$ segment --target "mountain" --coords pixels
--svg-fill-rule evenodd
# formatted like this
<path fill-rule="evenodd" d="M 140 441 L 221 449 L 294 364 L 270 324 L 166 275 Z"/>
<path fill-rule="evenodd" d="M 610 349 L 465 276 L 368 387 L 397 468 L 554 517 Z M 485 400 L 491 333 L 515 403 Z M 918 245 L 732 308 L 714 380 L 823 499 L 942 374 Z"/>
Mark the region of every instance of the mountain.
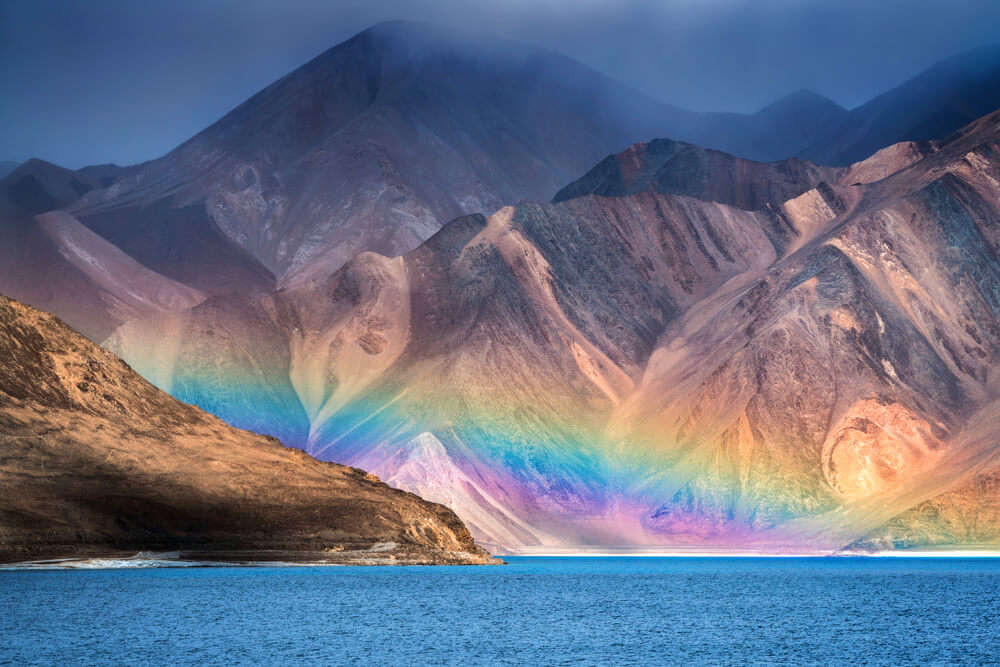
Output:
<path fill-rule="evenodd" d="M 814 138 L 817 125 L 832 122 L 842 110 L 818 96 L 799 93 L 751 116 L 691 112 L 660 103 L 560 55 L 519 44 L 418 23 L 392 22 L 377 25 L 333 48 L 263 90 L 164 158 L 130 168 L 108 189 L 87 194 L 69 209 L 82 223 L 150 269 L 209 293 L 271 288 L 266 270 L 282 285 L 329 273 L 363 250 L 393 256 L 411 250 L 455 216 L 495 210 L 513 201 L 546 199 L 608 153 L 652 136 L 667 136 L 758 158 L 775 159 L 793 155 Z M 212 268 L 241 266 L 244 274 L 218 281 Z"/>
<path fill-rule="evenodd" d="M 989 114 L 945 140 L 897 142 L 847 166 L 824 167 L 798 158 L 759 163 L 747 153 L 781 157 L 798 152 L 816 129 L 849 113 L 816 95 L 797 93 L 753 115 L 697 114 L 662 105 L 555 54 L 419 24 L 376 25 L 276 82 L 167 156 L 144 165 L 66 170 L 36 160 L 0 182 L 0 288 L 51 309 L 123 358 L 157 387 L 245 429 L 268 433 L 321 458 L 354 465 L 456 510 L 482 544 L 511 549 L 598 544 L 741 547 L 774 551 L 1000 542 L 990 504 L 996 478 L 993 373 L 1000 338 L 997 251 L 998 117 Z"/>
<path fill-rule="evenodd" d="M 90 166 L 80 170 L 70 170 L 39 159 L 32 159 L 14 167 L 2 177 L 2 197 L 0 205 L 5 216 L 16 214 L 37 214 L 65 207 L 92 191 L 114 185 L 121 169 L 113 165 Z"/>
<path fill-rule="evenodd" d="M 302 270 L 332 271 L 364 249 L 394 256 L 411 249 L 439 229 L 441 222 L 469 211 L 495 210 L 507 201 L 548 196 L 602 155 L 659 129 L 673 111 L 563 57 L 520 45 L 466 35 L 430 25 L 397 22 L 378 25 L 337 46 L 268 87 L 164 158 L 135 168 L 112 192 L 98 193 L 73 207 L 81 221 L 152 269 L 178 279 L 177 257 L 162 256 L 151 238 L 181 224 L 191 230 L 213 228 L 281 279 Z M 142 216 L 149 247 L 131 238 L 129 221 Z M 178 234 L 176 251 L 183 262 L 196 245 Z"/>
<path fill-rule="evenodd" d="M 828 133 L 833 128 L 842 126 L 848 118 L 848 111 L 831 100 L 811 91 L 801 90 L 784 97 L 752 114 L 724 113 L 699 113 L 691 128 L 671 127 L 672 132 L 659 135 L 696 144 L 706 148 L 716 149 L 738 156 L 758 161 L 779 161 L 796 155 Z"/>
<path fill-rule="evenodd" d="M 74 557 L 140 550 L 182 550 L 187 558 L 327 560 L 334 562 L 387 562 L 484 563 L 491 559 L 475 545 L 465 527 L 450 510 L 387 486 L 363 471 L 318 461 L 271 438 L 233 428 L 192 406 L 181 403 L 154 388 L 113 355 L 83 338 L 52 316 L 0 296 L 0 345 L 5 359 L 0 371 L 0 477 L 4 490 L 0 503 L 0 562 L 41 558 Z"/>
<path fill-rule="evenodd" d="M 1000 113 L 979 119 L 945 144 L 902 143 L 846 168 L 818 167 L 799 160 L 766 165 L 668 140 L 650 141 L 605 159 L 548 203 L 524 202 L 489 215 L 462 216 L 402 258 L 363 252 L 338 270 L 238 304 L 224 298 L 193 307 L 179 328 L 166 328 L 167 315 L 126 324 L 107 343 L 141 370 L 150 365 L 175 395 L 207 407 L 233 423 L 282 434 L 317 457 L 365 467 L 388 481 L 455 508 L 482 543 L 511 549 L 598 544 L 735 547 L 777 551 L 1000 543 L 1000 524 L 989 517 L 998 464 L 995 369 L 1000 348 L 1000 267 L 996 229 L 1000 214 Z"/>
<path fill-rule="evenodd" d="M 747 134 L 754 139 L 753 147 L 743 151 L 729 151 L 741 156 L 768 161 L 776 161 L 795 155 L 797 151 L 791 153 L 785 152 L 792 146 L 808 146 L 831 128 L 839 126 L 847 120 L 849 112 L 831 100 L 809 90 L 799 90 L 780 99 L 746 118 L 745 123 L 751 126 Z"/>
<path fill-rule="evenodd" d="M 972 50 L 940 62 L 913 78 L 848 113 L 839 124 L 830 125 L 822 137 L 800 152 L 802 157 L 821 164 L 844 165 L 861 160 L 883 147 L 903 141 L 943 140 L 968 123 L 1000 107 L 1000 45 Z"/>

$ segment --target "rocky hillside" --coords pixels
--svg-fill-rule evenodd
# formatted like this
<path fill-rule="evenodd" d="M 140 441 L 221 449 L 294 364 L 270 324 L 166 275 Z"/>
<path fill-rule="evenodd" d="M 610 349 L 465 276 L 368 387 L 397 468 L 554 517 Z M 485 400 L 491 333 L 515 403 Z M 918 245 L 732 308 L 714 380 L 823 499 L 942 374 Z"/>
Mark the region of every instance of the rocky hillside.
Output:
<path fill-rule="evenodd" d="M 419 248 L 399 259 L 364 252 L 331 276 L 299 284 L 250 302 L 214 301 L 195 306 L 169 338 L 163 316 L 120 328 L 108 343 L 161 376 L 175 394 L 205 405 L 233 422 L 286 432 L 315 456 L 366 467 L 389 481 L 454 507 L 480 539 L 508 547 L 593 544 L 712 544 L 774 550 L 998 543 L 1000 528 L 989 508 L 999 449 L 995 374 L 1000 346 L 1000 263 L 997 259 L 1000 182 L 1000 116 L 993 114 L 966 128 L 947 144 L 900 143 L 846 168 L 824 169 L 805 163 L 759 164 L 669 141 L 638 145 L 604 162 L 550 203 L 523 203 L 486 216 L 457 218 Z M 150 363 L 147 351 L 176 349 L 168 365 Z"/>
<path fill-rule="evenodd" d="M 0 562 L 42 558 L 87 556 L 138 550 L 180 550 L 184 557 L 236 560 L 321 560 L 333 562 L 484 563 L 491 559 L 473 541 L 464 525 L 450 510 L 384 484 L 363 471 L 313 459 L 301 451 L 284 447 L 275 439 L 235 429 L 196 408 L 169 397 L 135 374 L 124 362 L 80 336 L 52 316 L 0 296 L 0 456 Z"/>

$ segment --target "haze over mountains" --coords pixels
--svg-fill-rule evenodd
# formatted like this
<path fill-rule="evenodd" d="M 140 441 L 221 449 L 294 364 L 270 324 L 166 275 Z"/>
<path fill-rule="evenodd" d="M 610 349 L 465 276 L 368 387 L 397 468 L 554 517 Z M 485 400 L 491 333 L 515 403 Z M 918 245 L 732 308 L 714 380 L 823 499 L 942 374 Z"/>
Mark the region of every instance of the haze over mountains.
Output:
<path fill-rule="evenodd" d="M 276 82 L 167 156 L 143 165 L 67 171 L 35 160 L 0 181 L 0 232 L 6 242 L 0 290 L 52 311 L 117 353 L 158 386 L 243 428 L 269 433 L 322 458 L 364 467 L 389 482 L 455 508 L 481 541 L 506 548 L 579 544 L 736 545 L 772 550 L 999 542 L 994 368 L 1000 347 L 999 118 L 989 114 L 944 142 L 980 110 L 1000 107 L 993 50 L 949 61 L 852 112 L 808 92 L 794 94 L 753 115 L 692 113 L 653 101 L 556 54 L 416 24 L 389 23 L 368 30 Z M 828 155 L 816 165 L 795 155 Z"/>
<path fill-rule="evenodd" d="M 945 138 L 957 129 L 998 108 L 1000 99 L 1000 45 L 973 50 L 940 62 L 914 78 L 851 111 L 819 133 L 820 138 L 799 152 L 800 156 L 820 164 L 845 165 L 861 160 L 885 146 L 902 141 L 924 141 Z"/>

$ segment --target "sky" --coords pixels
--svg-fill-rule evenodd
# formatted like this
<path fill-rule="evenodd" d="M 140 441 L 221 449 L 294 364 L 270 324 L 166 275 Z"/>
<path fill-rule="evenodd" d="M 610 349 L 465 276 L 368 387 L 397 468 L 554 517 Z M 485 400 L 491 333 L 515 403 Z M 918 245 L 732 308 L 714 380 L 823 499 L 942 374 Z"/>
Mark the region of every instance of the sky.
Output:
<path fill-rule="evenodd" d="M 158 157 L 213 122 L 261 88 L 334 45 L 377 22 L 394 19 L 422 20 L 496 34 L 559 51 L 664 101 L 689 109 L 752 112 L 790 92 L 810 88 L 849 108 L 862 103 L 944 58 L 984 44 L 999 42 L 1000 2 L 993 0 L 699 0 L 299 0 L 0 0 L 0 161 L 38 157 L 70 167 L 109 162 L 131 164 Z"/>

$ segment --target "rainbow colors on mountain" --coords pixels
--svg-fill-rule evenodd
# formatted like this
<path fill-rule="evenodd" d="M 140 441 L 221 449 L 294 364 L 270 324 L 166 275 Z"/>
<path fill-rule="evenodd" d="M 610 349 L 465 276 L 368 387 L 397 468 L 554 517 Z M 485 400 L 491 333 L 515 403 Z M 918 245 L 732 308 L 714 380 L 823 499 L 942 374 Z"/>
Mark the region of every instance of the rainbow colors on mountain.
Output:
<path fill-rule="evenodd" d="M 967 504 L 990 505 L 995 405 L 991 391 L 1000 296 L 1000 272 L 983 239 L 992 232 L 991 202 L 1000 199 L 994 155 L 1000 124 L 991 116 L 945 146 L 898 145 L 848 169 L 794 166 L 798 180 L 776 190 L 753 176 L 774 169 L 671 141 L 636 145 L 580 180 L 595 194 L 569 194 L 556 204 L 524 204 L 453 221 L 419 248 L 397 259 L 364 252 L 333 273 L 292 284 L 237 307 L 217 297 L 186 311 L 126 324 L 107 343 L 149 377 L 239 426 L 272 433 L 318 457 L 362 467 L 390 483 L 454 508 L 482 543 L 504 551 L 600 547 L 711 548 L 791 553 L 915 545 L 989 542 L 997 522 L 966 522 Z M 682 186 L 698 194 L 702 181 L 661 185 L 658 174 L 680 160 L 712 160 L 712 185 L 719 188 L 719 173 L 735 174 L 720 199 L 754 201 L 756 211 L 678 193 Z M 898 173 L 869 183 L 871 173 Z"/>
<path fill-rule="evenodd" d="M 996 111 L 962 127 L 959 113 L 951 137 L 898 137 L 861 162 L 824 167 L 796 157 L 761 163 L 679 138 L 767 158 L 798 155 L 808 147 L 801 133 L 769 134 L 771 106 L 755 115 L 695 114 L 654 102 L 565 58 L 404 24 L 387 24 L 366 31 L 278 81 L 163 158 L 135 166 L 68 170 L 33 160 L 0 181 L 0 291 L 56 314 L 127 361 L 157 386 L 242 428 L 269 434 L 322 459 L 364 468 L 390 484 L 454 508 L 480 543 L 496 551 L 604 549 L 710 549 L 786 553 L 1000 544 L 1000 383 L 1000 117 Z M 923 79 L 879 99 L 879 109 L 932 97 Z M 835 132 L 851 119 L 882 128 L 862 111 L 837 113 Z M 801 94 L 784 105 L 826 106 Z"/>

